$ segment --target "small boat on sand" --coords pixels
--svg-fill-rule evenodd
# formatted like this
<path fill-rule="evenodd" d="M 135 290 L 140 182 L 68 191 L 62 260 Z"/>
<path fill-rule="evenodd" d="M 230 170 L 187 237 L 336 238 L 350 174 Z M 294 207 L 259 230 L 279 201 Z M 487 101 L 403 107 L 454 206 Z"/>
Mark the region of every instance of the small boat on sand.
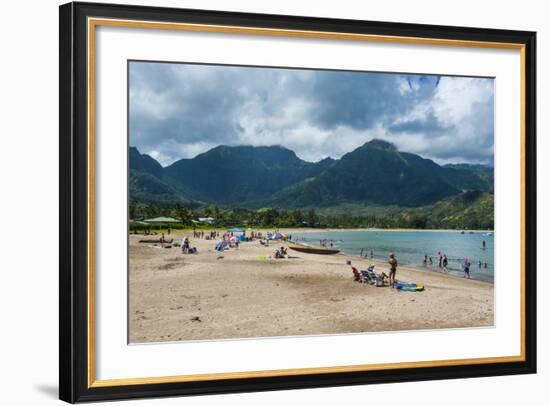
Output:
<path fill-rule="evenodd" d="M 306 253 L 314 254 L 329 255 L 336 254 L 340 252 L 340 250 L 336 249 L 323 248 L 317 247 L 313 247 L 294 245 L 290 245 L 289 248 L 296 251 Z"/>
<path fill-rule="evenodd" d="M 154 243 L 158 244 L 162 243 L 161 239 L 160 238 L 158 239 L 145 239 L 139 240 L 139 243 L 145 243 L 154 244 Z M 165 239 L 163 242 L 166 244 L 171 244 L 173 243 L 173 239 Z"/>

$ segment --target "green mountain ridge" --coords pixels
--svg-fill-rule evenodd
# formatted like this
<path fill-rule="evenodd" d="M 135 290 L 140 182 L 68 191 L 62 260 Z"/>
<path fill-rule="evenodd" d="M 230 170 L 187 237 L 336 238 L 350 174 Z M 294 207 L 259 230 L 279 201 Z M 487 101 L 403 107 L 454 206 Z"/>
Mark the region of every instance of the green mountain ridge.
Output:
<path fill-rule="evenodd" d="M 474 172 L 464 169 L 443 167 L 430 160 L 411 153 L 400 152 L 390 143 L 379 140 L 373 140 L 345 155 L 315 178 L 303 181 L 277 193 L 269 199 L 257 203 L 257 205 L 276 207 L 296 207 L 317 206 L 324 207 L 350 201 L 375 203 L 381 205 L 397 205 L 409 207 L 425 205 L 459 193 L 465 190 L 489 190 L 489 185 Z"/>
<path fill-rule="evenodd" d="M 208 202 L 225 205 L 238 205 L 250 200 L 266 197 L 280 190 L 304 179 L 316 175 L 332 164 L 332 160 L 324 160 L 317 163 L 306 162 L 298 158 L 294 152 L 279 146 L 262 147 L 242 146 L 235 147 L 225 146 L 219 146 L 191 159 L 183 159 L 176 162 L 164 169 L 165 177 L 171 179 L 173 185 L 188 191 L 192 197 Z"/>
<path fill-rule="evenodd" d="M 400 209 L 426 207 L 469 191 L 493 192 L 493 169 L 482 165 L 454 164 L 441 166 L 433 161 L 414 154 L 400 151 L 391 143 L 375 139 L 346 154 L 337 160 L 329 158 L 313 163 L 302 160 L 292 151 L 281 146 L 219 146 L 190 159 L 181 159 L 166 167 L 162 167 L 156 160 L 132 147 L 129 152 L 130 164 L 130 199 L 138 202 L 158 204 L 168 206 L 178 204 L 190 207 L 209 205 L 255 209 L 265 207 L 288 209 L 346 207 L 379 207 L 382 212 L 391 206 Z"/>

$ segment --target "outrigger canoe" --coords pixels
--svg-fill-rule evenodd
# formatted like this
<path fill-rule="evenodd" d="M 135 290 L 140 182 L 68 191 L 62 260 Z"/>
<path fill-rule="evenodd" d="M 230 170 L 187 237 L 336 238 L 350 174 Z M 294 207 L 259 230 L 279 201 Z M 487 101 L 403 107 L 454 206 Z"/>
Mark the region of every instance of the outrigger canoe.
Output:
<path fill-rule="evenodd" d="M 316 254 L 329 255 L 336 254 L 340 252 L 340 250 L 336 249 L 332 249 L 316 247 L 299 246 L 295 245 L 292 245 L 288 247 L 293 250 L 305 253 Z"/>

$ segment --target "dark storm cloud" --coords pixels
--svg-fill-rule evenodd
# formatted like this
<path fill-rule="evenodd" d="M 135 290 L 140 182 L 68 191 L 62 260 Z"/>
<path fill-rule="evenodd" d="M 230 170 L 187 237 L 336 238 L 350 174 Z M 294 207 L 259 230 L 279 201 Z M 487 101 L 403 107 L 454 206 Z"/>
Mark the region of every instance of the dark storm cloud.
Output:
<path fill-rule="evenodd" d="M 449 127 L 443 127 L 443 124 L 439 122 L 437 118 L 433 112 L 428 112 L 424 118 L 420 119 L 413 119 L 413 120 L 395 123 L 389 123 L 388 130 L 392 133 L 417 133 L 429 135 L 438 135 L 442 132 L 449 129 Z"/>
<path fill-rule="evenodd" d="M 316 160 L 329 156 L 339 157 L 375 137 L 393 141 L 399 149 L 417 153 L 441 162 L 455 161 L 493 162 L 493 82 L 489 79 L 449 78 L 445 77 L 372 73 L 276 69 L 132 62 L 130 66 L 130 144 L 167 164 L 182 157 L 192 157 L 217 145 L 283 145 L 293 150 L 303 159 Z"/>

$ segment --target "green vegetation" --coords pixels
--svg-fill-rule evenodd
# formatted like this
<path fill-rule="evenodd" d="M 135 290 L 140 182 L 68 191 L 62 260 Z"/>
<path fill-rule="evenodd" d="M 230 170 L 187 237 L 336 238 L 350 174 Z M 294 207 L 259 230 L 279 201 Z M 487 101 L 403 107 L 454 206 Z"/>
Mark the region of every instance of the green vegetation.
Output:
<path fill-rule="evenodd" d="M 259 147 L 245 146 L 219 146 L 191 159 L 182 159 L 164 168 L 148 155 L 139 153 L 135 148 L 130 148 L 130 196 L 137 201 L 151 203 L 172 205 L 177 202 L 186 205 L 198 205 L 210 204 L 253 208 L 272 207 L 287 209 L 309 207 L 328 207 L 347 202 L 416 207 L 433 203 L 466 190 L 492 191 L 492 168 L 476 165 L 453 165 L 441 166 L 430 160 L 417 155 L 399 151 L 390 143 L 379 140 L 373 140 L 336 160 L 328 158 L 315 163 L 303 161 L 292 151 L 280 146 Z"/>
<path fill-rule="evenodd" d="M 281 146 L 258 147 L 246 146 L 219 146 L 191 159 L 182 159 L 165 168 L 151 157 L 130 147 L 130 173 L 129 177 L 130 219 L 137 220 L 161 216 L 169 216 L 178 219 L 182 227 L 199 227 L 198 217 L 212 217 L 216 219 L 214 226 L 272 227 L 399 228 L 492 229 L 494 221 L 493 168 L 481 165 L 455 164 L 443 166 L 414 154 L 399 151 L 389 142 L 373 140 L 336 160 L 328 158 L 315 163 L 303 161 L 293 152 Z M 134 227 L 147 227 L 136 222 Z"/>
<path fill-rule="evenodd" d="M 239 226 L 255 228 L 264 227 L 281 227 L 285 228 L 296 227 L 329 228 L 388 228 L 435 229 L 494 229 L 494 198 L 491 193 L 474 191 L 475 192 L 465 192 L 451 198 L 440 201 L 434 204 L 415 208 L 405 208 L 391 207 L 386 210 L 377 206 L 371 211 L 360 205 L 356 211 L 352 204 L 348 204 L 345 211 L 341 208 L 333 210 L 327 209 L 318 210 L 314 208 L 298 209 L 285 209 L 263 208 L 255 210 L 243 208 L 224 208 L 216 206 L 206 206 L 194 209 L 190 209 L 177 205 L 172 207 L 132 202 L 130 204 L 130 215 L 132 220 L 140 220 L 156 216 L 171 216 L 180 220 L 181 224 L 169 226 L 173 229 L 184 228 L 202 228 L 207 229 Z M 134 221 L 130 225 L 130 229 L 136 230 L 157 229 L 167 229 L 169 225 L 157 225 L 153 226 L 141 224 Z M 212 216 L 215 220 L 212 225 L 193 223 L 194 219 Z"/>

